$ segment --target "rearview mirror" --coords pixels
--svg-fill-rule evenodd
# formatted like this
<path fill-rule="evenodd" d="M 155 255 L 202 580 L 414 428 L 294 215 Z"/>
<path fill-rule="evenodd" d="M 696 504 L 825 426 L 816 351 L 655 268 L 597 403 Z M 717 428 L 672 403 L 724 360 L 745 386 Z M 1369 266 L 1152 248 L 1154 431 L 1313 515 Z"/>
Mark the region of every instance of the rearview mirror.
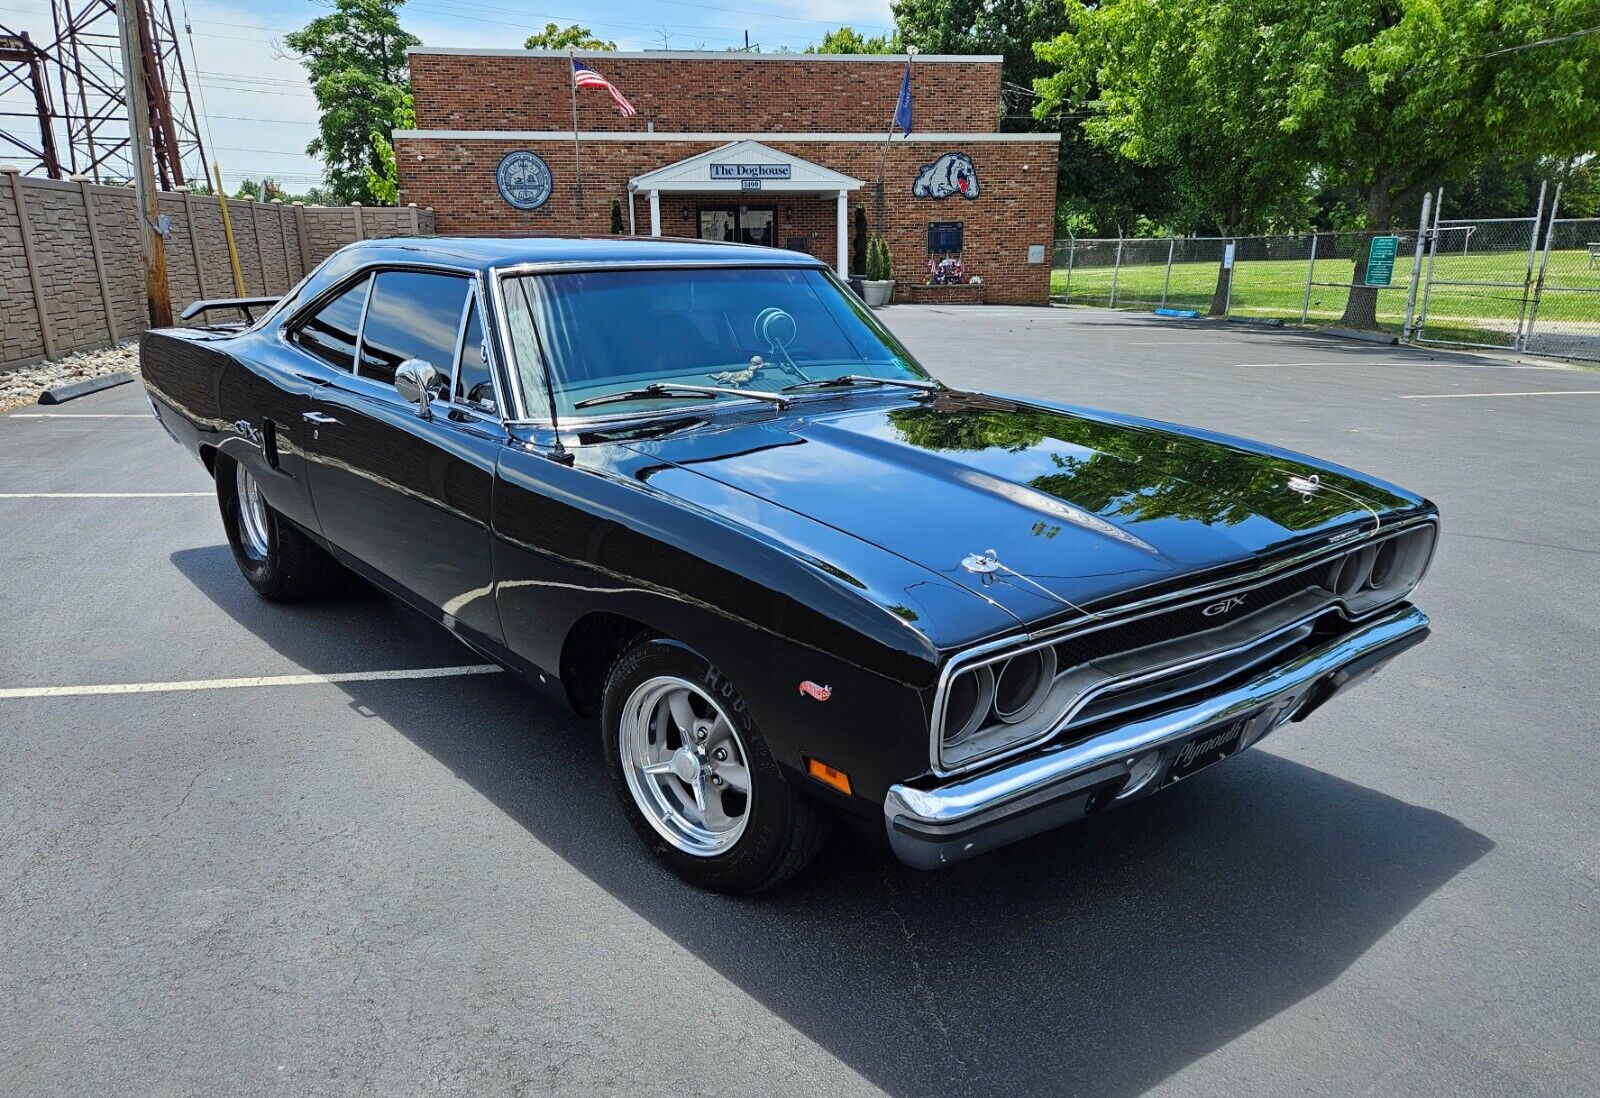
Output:
<path fill-rule="evenodd" d="M 418 405 L 418 415 L 424 418 L 431 418 L 430 402 L 441 387 L 441 379 L 433 366 L 424 360 L 413 358 L 400 363 L 395 376 L 395 388 L 402 399 Z"/>

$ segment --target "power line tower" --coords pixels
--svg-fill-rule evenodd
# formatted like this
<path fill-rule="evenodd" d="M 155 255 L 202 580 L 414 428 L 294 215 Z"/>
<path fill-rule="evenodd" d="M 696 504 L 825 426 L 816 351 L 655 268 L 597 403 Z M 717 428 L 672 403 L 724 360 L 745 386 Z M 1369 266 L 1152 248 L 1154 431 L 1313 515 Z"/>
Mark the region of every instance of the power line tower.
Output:
<path fill-rule="evenodd" d="M 0 25 L 0 155 L 20 159 L 23 173 L 63 179 L 67 174 L 82 174 L 98 182 L 122 184 L 133 178 L 126 83 L 120 48 L 116 0 L 52 0 L 49 44 L 40 45 L 38 37 Z M 161 188 L 208 180 L 203 143 L 169 0 L 132 0 L 139 46 L 145 72 L 145 90 L 155 174 Z"/>

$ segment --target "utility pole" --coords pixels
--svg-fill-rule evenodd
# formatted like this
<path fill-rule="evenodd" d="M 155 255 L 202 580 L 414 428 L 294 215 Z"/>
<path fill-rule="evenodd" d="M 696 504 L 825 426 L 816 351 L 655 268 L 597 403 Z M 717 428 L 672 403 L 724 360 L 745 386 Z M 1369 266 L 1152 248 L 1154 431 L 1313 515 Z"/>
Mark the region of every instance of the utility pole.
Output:
<path fill-rule="evenodd" d="M 159 196 L 154 177 L 144 52 L 139 37 L 137 0 L 116 0 L 117 17 L 128 112 L 132 174 L 141 224 L 141 240 L 146 270 L 147 308 L 151 327 L 169 327 L 174 323 L 166 270 L 164 239 L 159 230 Z"/>

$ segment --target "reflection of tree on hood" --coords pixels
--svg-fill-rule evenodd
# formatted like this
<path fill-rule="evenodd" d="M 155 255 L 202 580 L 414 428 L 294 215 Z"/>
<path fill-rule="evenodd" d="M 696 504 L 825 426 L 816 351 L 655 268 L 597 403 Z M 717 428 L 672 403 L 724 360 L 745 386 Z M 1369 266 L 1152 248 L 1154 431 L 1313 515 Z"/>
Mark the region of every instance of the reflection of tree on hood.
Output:
<path fill-rule="evenodd" d="M 1170 518 L 1233 526 L 1259 514 L 1289 529 L 1308 529 L 1349 512 L 1356 505 L 1348 497 L 1327 489 L 1306 501 L 1286 486 L 1287 475 L 1319 473 L 1322 484 L 1354 494 L 1381 507 L 1403 506 L 1405 502 L 1372 486 L 1287 459 L 1175 433 L 1042 410 L 991 399 L 960 397 L 889 412 L 890 421 L 906 442 L 928 450 L 974 452 L 995 449 L 1015 455 L 1033 450 L 1056 469 L 1027 479 L 1027 486 L 1104 517 L 1136 522 Z M 1086 457 L 1052 452 L 1048 440 L 1092 452 Z"/>

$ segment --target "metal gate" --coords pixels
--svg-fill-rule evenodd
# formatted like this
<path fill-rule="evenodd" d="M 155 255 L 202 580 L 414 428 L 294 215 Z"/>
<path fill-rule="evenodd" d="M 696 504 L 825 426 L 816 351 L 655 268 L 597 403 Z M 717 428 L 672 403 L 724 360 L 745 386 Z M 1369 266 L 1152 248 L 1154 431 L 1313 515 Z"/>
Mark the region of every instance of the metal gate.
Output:
<path fill-rule="evenodd" d="M 1459 220 L 1442 219 L 1443 196 L 1440 192 L 1428 240 L 1412 337 L 1421 342 L 1519 350 L 1534 301 L 1539 231 L 1544 215 L 1545 185 L 1541 185 L 1538 207 L 1532 217 Z"/>
<path fill-rule="evenodd" d="M 1531 353 L 1577 359 L 1600 361 L 1600 218 L 1568 219 L 1552 218 L 1547 229 L 1521 349 Z"/>

